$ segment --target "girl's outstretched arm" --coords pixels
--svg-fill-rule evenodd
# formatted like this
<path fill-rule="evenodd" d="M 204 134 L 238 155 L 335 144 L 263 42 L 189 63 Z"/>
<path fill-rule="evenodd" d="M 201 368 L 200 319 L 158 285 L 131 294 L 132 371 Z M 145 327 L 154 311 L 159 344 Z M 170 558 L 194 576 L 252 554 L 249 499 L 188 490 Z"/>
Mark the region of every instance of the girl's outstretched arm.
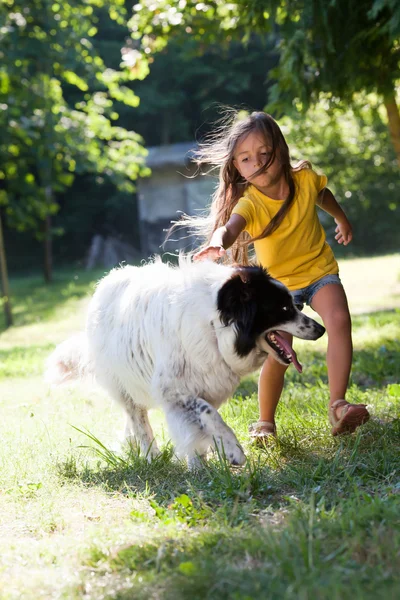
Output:
<path fill-rule="evenodd" d="M 353 234 L 352 233 L 352 227 L 343 210 L 332 193 L 328 188 L 325 188 L 318 194 L 317 205 L 333 217 L 337 225 L 335 238 L 339 244 L 344 244 L 345 246 L 352 241 Z"/>
<path fill-rule="evenodd" d="M 207 259 L 212 260 L 216 260 L 224 255 L 229 247 L 234 243 L 241 232 L 245 229 L 246 223 L 245 219 L 241 215 L 234 214 L 225 225 L 215 230 L 210 241 L 210 244 L 192 256 L 194 261 Z"/>

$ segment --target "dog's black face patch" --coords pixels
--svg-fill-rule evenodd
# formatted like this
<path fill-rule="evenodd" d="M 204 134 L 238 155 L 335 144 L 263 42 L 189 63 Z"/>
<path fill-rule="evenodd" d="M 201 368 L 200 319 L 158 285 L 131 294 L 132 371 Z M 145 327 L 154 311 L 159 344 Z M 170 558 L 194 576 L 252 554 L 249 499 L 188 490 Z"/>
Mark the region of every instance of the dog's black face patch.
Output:
<path fill-rule="evenodd" d="M 287 289 L 270 277 L 265 269 L 261 267 L 240 267 L 235 275 L 223 285 L 218 294 L 217 305 L 222 323 L 227 326 L 235 324 L 237 331 L 237 339 L 235 345 L 235 350 L 239 356 L 246 356 L 254 349 L 258 336 L 267 330 L 294 319 L 297 314 L 290 294 Z"/>

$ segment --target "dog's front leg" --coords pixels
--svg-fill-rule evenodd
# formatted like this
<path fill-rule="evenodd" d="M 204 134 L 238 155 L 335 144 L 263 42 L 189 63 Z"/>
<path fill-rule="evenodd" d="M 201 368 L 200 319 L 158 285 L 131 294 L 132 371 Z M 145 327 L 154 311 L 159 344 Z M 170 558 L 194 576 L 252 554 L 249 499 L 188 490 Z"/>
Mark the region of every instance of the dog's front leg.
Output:
<path fill-rule="evenodd" d="M 107 381 L 107 389 L 116 401 L 118 401 L 124 407 L 126 414 L 126 421 L 124 437 L 124 441 L 128 442 L 134 448 L 139 448 L 141 455 L 146 458 L 149 462 L 160 454 L 148 417 L 148 410 L 137 404 L 132 396 L 115 384 L 111 384 Z"/>
<path fill-rule="evenodd" d="M 148 417 L 148 411 L 145 409 L 134 404 L 132 400 L 125 403 L 126 414 L 127 412 L 125 431 L 125 440 L 134 447 L 138 447 L 141 453 L 149 462 L 155 458 L 160 454 Z"/>
<path fill-rule="evenodd" d="M 243 450 L 234 433 L 223 420 L 217 410 L 202 398 L 195 397 L 179 398 L 174 397 L 163 403 L 171 436 L 176 444 L 178 454 L 188 456 L 189 465 L 196 465 L 199 457 L 205 456 L 209 447 L 215 445 L 223 453 L 232 465 L 243 465 L 246 459 Z"/>

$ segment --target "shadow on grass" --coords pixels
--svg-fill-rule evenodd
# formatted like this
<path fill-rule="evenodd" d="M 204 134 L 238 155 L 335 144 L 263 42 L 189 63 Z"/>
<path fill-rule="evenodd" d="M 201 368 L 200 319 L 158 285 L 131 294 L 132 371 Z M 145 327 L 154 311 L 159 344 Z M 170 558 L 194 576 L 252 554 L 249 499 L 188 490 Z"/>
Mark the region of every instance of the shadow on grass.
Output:
<path fill-rule="evenodd" d="M 120 600 L 158 598 L 169 600 L 193 598 L 197 599 L 238 600 L 317 598 L 321 600 L 393 598 L 399 579 L 396 546 L 400 540 L 400 533 L 390 529 L 396 521 L 400 502 L 384 503 L 378 499 L 366 504 L 360 496 L 335 513 L 327 513 L 322 507 L 318 508 L 311 502 L 300 507 L 278 528 L 254 521 L 250 527 L 202 529 L 192 533 L 187 530 L 163 534 L 158 530 L 147 540 L 103 552 L 96 548 L 88 553 L 85 563 L 86 570 L 91 575 L 79 590 L 87 598 L 94 598 L 101 589 L 101 598 L 116 598 Z"/>
<path fill-rule="evenodd" d="M 81 480 L 87 485 L 101 485 L 108 491 L 149 500 L 154 512 L 152 517 L 133 510 L 131 516 L 141 533 L 131 543 L 104 549 L 94 545 L 84 560 L 85 571 L 89 572 L 87 598 L 95 598 L 97 584 L 106 598 L 167 598 L 264 599 L 266 589 L 270 598 L 360 599 L 390 596 L 399 580 L 398 546 L 400 542 L 399 515 L 400 503 L 398 471 L 400 451 L 400 420 L 385 424 L 371 423 L 365 433 L 338 440 L 331 440 L 316 456 L 314 447 L 302 448 L 293 443 L 293 437 L 287 437 L 274 449 L 251 456 L 244 468 L 232 468 L 223 460 L 212 460 L 199 472 L 190 472 L 183 463 L 175 461 L 170 447 L 152 464 L 132 453 L 125 464 L 78 470 L 71 463 L 61 476 Z M 147 527 L 146 536 L 140 527 Z"/>
<path fill-rule="evenodd" d="M 14 321 L 14 328 L 51 319 L 60 307 L 72 298 L 79 299 L 91 294 L 95 284 L 105 272 L 98 270 L 94 271 L 72 270 L 55 271 L 53 284 L 44 284 L 42 275 L 34 275 L 16 279 L 10 281 L 12 309 Z M 0 312 L 0 334 L 5 328 L 5 321 L 3 312 Z"/>
<path fill-rule="evenodd" d="M 398 419 L 384 424 L 372 419 L 357 434 L 339 439 L 331 437 L 325 415 L 326 408 L 322 401 L 325 391 L 320 385 L 326 377 L 325 357 L 320 353 L 306 353 L 304 374 L 300 376 L 293 368 L 288 376 L 288 389 L 292 388 L 298 395 L 307 390 L 308 399 L 287 397 L 282 405 L 294 402 L 288 410 L 290 429 L 285 427 L 275 448 L 259 452 L 253 450 L 247 463 L 242 469 L 233 469 L 223 461 L 211 460 L 202 472 L 189 472 L 184 464 L 176 460 L 169 449 L 151 464 L 132 453 L 126 460 L 113 462 L 112 456 L 104 456 L 99 452 L 102 466 L 97 470 L 90 467 L 78 468 L 77 463 L 66 470 L 66 476 L 75 477 L 90 485 L 101 485 L 112 490 L 132 490 L 140 494 L 149 489 L 158 502 L 170 502 L 177 494 L 194 492 L 215 508 L 224 503 L 241 502 L 251 497 L 259 509 L 264 505 L 274 503 L 280 504 L 287 494 L 304 495 L 320 485 L 320 492 L 327 498 L 347 497 L 354 485 L 380 489 L 392 483 L 394 475 L 400 468 L 400 429 Z M 396 411 L 400 395 L 400 346 L 397 340 L 387 339 L 383 335 L 376 344 L 355 353 L 353 381 L 361 387 L 375 388 L 389 395 L 388 412 Z M 382 328 L 385 323 L 391 324 L 394 317 L 396 328 L 400 322 L 400 311 L 372 316 Z M 251 379 L 246 379 L 234 401 L 240 412 L 242 399 L 238 396 L 253 394 Z M 368 317 L 364 315 L 355 325 L 360 328 Z M 393 390 L 381 390 L 388 383 L 393 383 Z M 322 410 L 324 414 L 324 422 L 319 418 Z M 397 412 L 388 418 L 398 417 Z"/>
<path fill-rule="evenodd" d="M 399 492 L 400 444 L 400 419 L 395 419 L 386 423 L 371 421 L 354 435 L 333 439 L 328 432 L 320 432 L 305 438 L 301 425 L 294 425 L 292 429 L 284 432 L 275 446 L 264 450 L 252 450 L 248 455 L 247 463 L 241 468 L 231 467 L 221 455 L 211 458 L 200 470 L 190 471 L 184 462 L 177 459 L 171 446 L 167 446 L 156 460 L 149 463 L 145 458 L 132 451 L 123 457 L 103 448 L 100 442 L 91 447 L 100 459 L 96 467 L 86 464 L 81 467 L 73 456 L 59 465 L 59 477 L 71 480 L 78 480 L 89 486 L 100 486 L 109 491 L 152 497 L 162 506 L 168 506 L 175 497 L 181 494 L 197 497 L 214 511 L 220 510 L 231 512 L 233 504 L 238 508 L 236 518 L 240 521 L 240 505 L 244 507 L 250 502 L 252 512 L 259 511 L 270 505 L 280 508 L 292 502 L 293 497 L 303 499 L 314 493 L 317 498 L 323 498 L 327 506 L 344 500 L 357 490 L 380 495 Z"/>

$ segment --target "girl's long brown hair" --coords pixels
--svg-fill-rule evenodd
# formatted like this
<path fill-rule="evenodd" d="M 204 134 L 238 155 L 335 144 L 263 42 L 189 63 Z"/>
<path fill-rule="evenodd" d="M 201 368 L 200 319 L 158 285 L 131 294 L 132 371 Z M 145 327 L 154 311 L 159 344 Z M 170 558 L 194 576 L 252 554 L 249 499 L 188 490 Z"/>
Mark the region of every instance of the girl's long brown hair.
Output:
<path fill-rule="evenodd" d="M 267 169 L 277 157 L 282 166 L 283 175 L 289 187 L 289 193 L 279 210 L 259 236 L 252 238 L 245 232 L 241 233 L 231 248 L 233 261 L 243 264 L 248 264 L 248 245 L 269 235 L 277 229 L 288 212 L 294 200 L 296 189 L 292 171 L 312 167 L 308 161 L 302 161 L 294 167 L 291 166 L 288 146 L 278 125 L 271 115 L 263 112 L 254 112 L 240 119 L 241 113 L 233 109 L 229 109 L 214 131 L 205 138 L 198 148 L 194 155 L 194 160 L 200 171 L 205 164 L 211 166 L 205 174 L 209 174 L 217 170 L 219 174 L 219 183 L 212 197 L 209 215 L 201 217 L 191 217 L 186 215 L 172 227 L 181 226 L 189 227 L 191 233 L 202 237 L 205 241 L 202 248 L 208 245 L 215 230 L 225 225 L 230 218 L 234 208 L 250 184 L 242 177 L 234 165 L 234 154 L 238 141 L 245 138 L 252 132 L 257 132 L 264 139 L 267 146 L 271 148 L 269 161 L 254 174 L 257 175 Z"/>

